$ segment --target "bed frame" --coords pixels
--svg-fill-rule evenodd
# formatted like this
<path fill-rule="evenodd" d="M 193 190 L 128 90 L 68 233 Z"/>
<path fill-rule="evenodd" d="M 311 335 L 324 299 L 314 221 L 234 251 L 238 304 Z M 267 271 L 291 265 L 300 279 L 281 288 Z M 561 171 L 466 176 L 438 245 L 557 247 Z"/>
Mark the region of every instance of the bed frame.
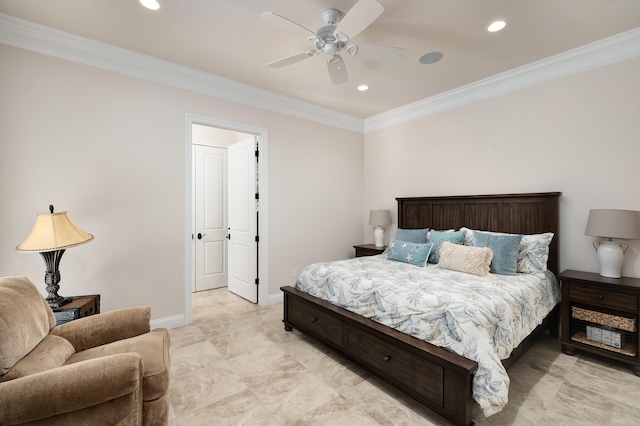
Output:
<path fill-rule="evenodd" d="M 456 425 L 473 425 L 472 379 L 478 366 L 476 362 L 393 329 L 295 289 L 290 286 L 280 288 L 284 293 L 284 329 L 290 331 L 294 328 L 318 340 Z M 398 198 L 398 227 L 406 229 L 430 228 L 435 229 L 457 229 L 463 226 L 473 229 L 512 233 L 531 234 L 553 232 L 555 236 L 551 244 L 548 266 L 553 273 L 558 274 L 558 202 L 561 192 L 546 193 L 464 196 Z M 502 361 L 507 369 L 530 346 L 534 337 L 548 328 L 554 337 L 558 337 L 559 311 L 557 305 L 543 323 L 513 351 L 509 359 Z"/>

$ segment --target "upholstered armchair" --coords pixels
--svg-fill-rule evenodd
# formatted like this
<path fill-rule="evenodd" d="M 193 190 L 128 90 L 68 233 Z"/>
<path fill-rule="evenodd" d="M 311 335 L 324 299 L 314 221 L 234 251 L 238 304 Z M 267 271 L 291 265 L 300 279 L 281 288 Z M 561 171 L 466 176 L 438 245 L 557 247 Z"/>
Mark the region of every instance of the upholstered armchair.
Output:
<path fill-rule="evenodd" d="M 34 284 L 24 277 L 0 277 L 0 425 L 32 424 L 45 425 L 164 425 L 168 423 L 170 362 L 169 357 L 169 335 L 166 329 L 150 330 L 150 308 L 136 307 L 89 316 L 57 326 L 54 314 Z"/>

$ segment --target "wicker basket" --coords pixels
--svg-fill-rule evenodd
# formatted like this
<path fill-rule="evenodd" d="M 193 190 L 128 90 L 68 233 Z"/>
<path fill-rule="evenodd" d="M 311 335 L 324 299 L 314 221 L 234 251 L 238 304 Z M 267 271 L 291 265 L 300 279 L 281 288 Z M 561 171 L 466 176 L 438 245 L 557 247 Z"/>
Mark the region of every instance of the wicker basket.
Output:
<path fill-rule="evenodd" d="M 632 332 L 636 332 L 636 320 L 632 318 L 627 318 L 609 314 L 589 310 L 573 306 L 572 309 L 572 317 L 581 320 L 603 325 L 626 331 Z"/>

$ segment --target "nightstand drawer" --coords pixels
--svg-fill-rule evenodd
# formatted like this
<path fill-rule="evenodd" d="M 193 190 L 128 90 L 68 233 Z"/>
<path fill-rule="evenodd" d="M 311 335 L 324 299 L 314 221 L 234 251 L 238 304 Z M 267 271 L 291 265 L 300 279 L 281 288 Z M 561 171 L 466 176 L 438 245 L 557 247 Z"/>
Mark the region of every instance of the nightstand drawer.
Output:
<path fill-rule="evenodd" d="M 599 289 L 581 286 L 576 286 L 575 284 L 571 286 L 569 293 L 571 300 L 590 304 L 601 307 L 621 310 L 636 311 L 638 310 L 638 295 Z"/>

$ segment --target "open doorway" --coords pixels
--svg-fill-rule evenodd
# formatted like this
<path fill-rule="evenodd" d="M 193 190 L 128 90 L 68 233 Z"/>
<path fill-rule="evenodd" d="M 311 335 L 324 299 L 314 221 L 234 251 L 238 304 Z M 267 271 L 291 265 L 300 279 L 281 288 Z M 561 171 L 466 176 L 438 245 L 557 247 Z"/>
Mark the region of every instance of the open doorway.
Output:
<path fill-rule="evenodd" d="M 187 236 L 185 243 L 185 324 L 191 323 L 191 292 L 223 286 L 225 279 L 230 289 L 243 297 L 263 305 L 268 304 L 267 259 L 267 211 L 267 145 L 268 137 L 266 129 L 212 119 L 188 114 L 186 118 L 185 142 L 188 159 L 185 163 L 186 171 L 186 188 L 185 217 Z M 204 178 L 211 186 L 207 189 L 202 183 Z"/>

